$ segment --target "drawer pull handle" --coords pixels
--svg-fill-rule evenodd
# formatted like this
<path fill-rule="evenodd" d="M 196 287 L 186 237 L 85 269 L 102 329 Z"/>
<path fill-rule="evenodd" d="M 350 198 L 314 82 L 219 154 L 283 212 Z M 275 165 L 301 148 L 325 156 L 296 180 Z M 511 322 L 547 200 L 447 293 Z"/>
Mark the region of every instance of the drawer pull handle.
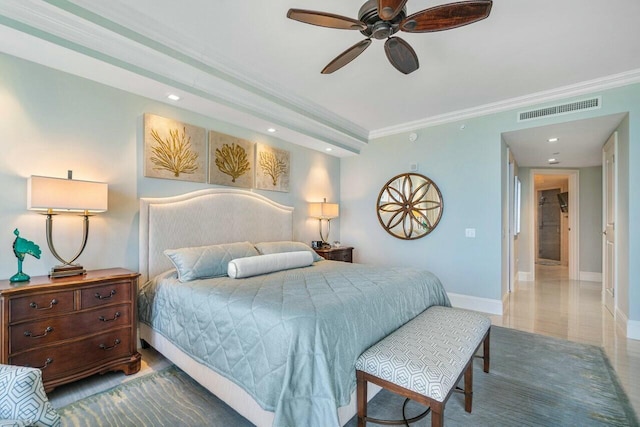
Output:
<path fill-rule="evenodd" d="M 38 305 L 36 302 L 32 302 L 30 303 L 30 307 L 37 310 L 47 310 L 52 309 L 54 305 L 58 304 L 58 300 L 56 299 L 52 299 L 48 307 L 38 307 Z"/>
<path fill-rule="evenodd" d="M 108 319 L 103 316 L 100 316 L 98 319 L 103 322 L 107 322 L 116 320 L 117 319 L 121 316 L 121 313 L 119 311 L 115 313 L 113 318 L 112 319 Z"/>
<path fill-rule="evenodd" d="M 45 330 L 43 334 L 39 335 L 33 335 L 31 331 L 25 331 L 24 334 L 25 337 L 38 338 L 44 337 L 54 330 L 51 326 L 48 326 Z"/>
<path fill-rule="evenodd" d="M 104 344 L 100 344 L 99 347 L 101 349 L 107 351 L 114 349 L 115 347 L 121 343 L 122 342 L 118 339 L 115 339 L 114 341 L 114 345 L 109 347 Z"/>
<path fill-rule="evenodd" d="M 101 300 L 108 299 L 112 298 L 116 293 L 116 290 L 111 290 L 108 296 L 103 296 L 99 294 L 101 293 L 95 293 L 95 296 L 96 298 Z"/>
<path fill-rule="evenodd" d="M 34 367 L 37 369 L 43 370 L 47 368 L 52 362 L 53 364 L 53 359 L 51 358 L 47 358 L 44 365 L 40 367 Z M 30 365 L 25 365 L 26 367 L 30 367 Z"/>

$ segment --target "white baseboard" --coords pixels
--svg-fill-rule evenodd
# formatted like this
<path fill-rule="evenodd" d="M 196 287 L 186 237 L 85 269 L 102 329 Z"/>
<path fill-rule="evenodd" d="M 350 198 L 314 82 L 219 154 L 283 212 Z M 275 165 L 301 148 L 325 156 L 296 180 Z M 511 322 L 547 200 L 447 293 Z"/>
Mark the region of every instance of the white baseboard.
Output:
<path fill-rule="evenodd" d="M 590 272 L 580 271 L 579 274 L 579 280 L 582 281 L 602 282 L 602 273 L 594 272 Z"/>
<path fill-rule="evenodd" d="M 490 314 L 503 315 L 503 304 L 501 300 L 491 299 L 460 294 L 452 293 L 448 293 L 448 295 L 453 307 L 461 308 Z"/>
<path fill-rule="evenodd" d="M 621 329 L 621 330 L 625 332 L 626 336 L 628 331 L 627 332 L 628 319 L 626 315 L 618 308 L 616 306 L 615 311 L 615 321 L 616 327 Z"/>
<path fill-rule="evenodd" d="M 640 321 L 630 320 L 627 323 L 627 338 L 636 340 L 640 340 Z"/>
<path fill-rule="evenodd" d="M 518 274 L 518 281 L 534 281 L 534 274 L 531 272 L 527 272 L 519 271 Z"/>
<path fill-rule="evenodd" d="M 630 320 L 628 318 L 623 312 L 616 308 L 615 313 L 615 318 L 616 326 L 620 328 L 624 331 L 627 338 L 636 340 L 640 340 L 640 321 Z"/>

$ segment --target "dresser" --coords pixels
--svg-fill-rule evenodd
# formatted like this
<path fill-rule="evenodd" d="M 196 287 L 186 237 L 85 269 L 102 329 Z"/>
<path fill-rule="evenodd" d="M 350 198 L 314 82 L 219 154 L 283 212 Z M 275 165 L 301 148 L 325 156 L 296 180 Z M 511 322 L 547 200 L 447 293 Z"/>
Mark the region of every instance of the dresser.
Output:
<path fill-rule="evenodd" d="M 42 370 L 45 389 L 49 391 L 58 386 L 93 374 L 119 370 L 128 375 L 139 372 L 141 357 L 137 351 L 136 306 L 138 273 L 119 268 L 88 271 L 86 275 L 52 279 L 47 276 L 33 277 L 27 283 L 11 283 L 7 280 L 0 281 L 0 316 L 2 323 L 0 330 L 0 363 L 36 367 Z"/>
<path fill-rule="evenodd" d="M 314 249 L 317 254 L 328 260 L 342 261 L 352 263 L 352 255 L 353 247 L 341 247 L 339 248 L 322 248 Z"/>

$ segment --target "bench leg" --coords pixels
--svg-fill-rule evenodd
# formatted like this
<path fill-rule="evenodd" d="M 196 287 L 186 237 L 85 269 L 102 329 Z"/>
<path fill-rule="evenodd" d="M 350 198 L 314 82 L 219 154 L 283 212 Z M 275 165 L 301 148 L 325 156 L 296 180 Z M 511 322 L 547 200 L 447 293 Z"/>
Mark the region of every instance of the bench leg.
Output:
<path fill-rule="evenodd" d="M 435 402 L 431 402 L 430 406 L 431 410 L 431 427 L 443 427 L 444 423 L 444 403 Z"/>
<path fill-rule="evenodd" d="M 471 413 L 472 409 L 473 387 L 473 357 L 465 369 L 464 378 L 464 388 L 465 412 Z"/>
<path fill-rule="evenodd" d="M 367 405 L 367 382 L 364 378 L 364 376 L 361 371 L 356 371 L 357 381 L 357 390 L 356 394 L 357 406 L 358 423 L 358 427 L 366 427 Z"/>
<path fill-rule="evenodd" d="M 491 329 L 489 327 L 489 329 L 484 340 L 483 347 L 483 369 L 485 373 L 488 373 L 490 368 L 490 333 Z"/>

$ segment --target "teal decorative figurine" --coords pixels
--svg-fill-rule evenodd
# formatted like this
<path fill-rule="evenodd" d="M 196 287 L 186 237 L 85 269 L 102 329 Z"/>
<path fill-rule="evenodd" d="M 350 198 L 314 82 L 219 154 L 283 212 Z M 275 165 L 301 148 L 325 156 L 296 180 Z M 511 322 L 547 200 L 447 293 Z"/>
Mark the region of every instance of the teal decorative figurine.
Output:
<path fill-rule="evenodd" d="M 19 236 L 19 231 L 16 227 L 14 231 L 16 238 L 13 243 L 13 251 L 18 261 L 18 272 L 10 278 L 10 282 L 22 282 L 30 280 L 30 276 L 22 272 L 22 264 L 26 253 L 29 254 L 38 259 L 40 259 L 41 251 L 38 245 Z"/>

